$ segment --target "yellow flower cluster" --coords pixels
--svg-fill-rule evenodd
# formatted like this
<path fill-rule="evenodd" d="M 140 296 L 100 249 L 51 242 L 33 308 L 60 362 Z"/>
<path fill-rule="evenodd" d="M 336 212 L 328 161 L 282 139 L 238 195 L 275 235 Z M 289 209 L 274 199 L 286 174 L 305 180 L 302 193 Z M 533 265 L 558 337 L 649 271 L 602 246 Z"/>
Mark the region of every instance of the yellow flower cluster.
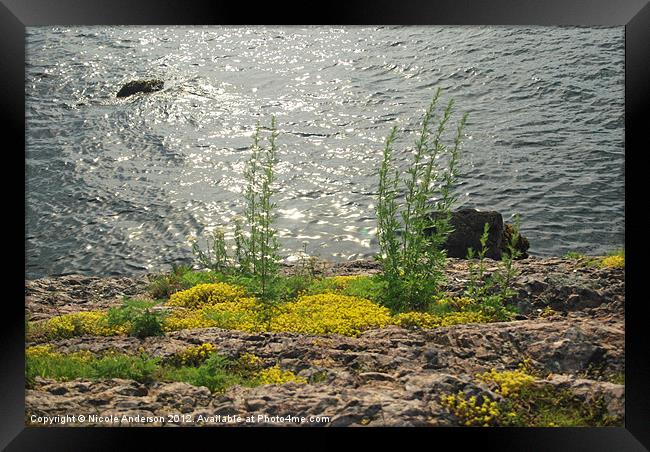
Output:
<path fill-rule="evenodd" d="M 250 353 L 247 352 L 241 355 L 237 361 L 239 368 L 245 371 L 254 371 L 261 368 L 263 365 L 262 359 Z"/>
<path fill-rule="evenodd" d="M 45 321 L 40 324 L 40 328 L 49 339 L 66 338 L 83 335 L 108 336 L 127 334 L 129 328 L 125 325 L 115 326 L 109 326 L 107 314 L 101 311 L 85 311 L 53 317 Z"/>
<path fill-rule="evenodd" d="M 557 313 L 554 309 L 549 306 L 546 306 L 542 311 L 540 314 L 541 317 L 546 318 L 555 316 Z"/>
<path fill-rule="evenodd" d="M 48 344 L 44 345 L 40 345 L 32 346 L 26 348 L 26 358 L 37 358 L 45 356 L 52 354 L 52 346 Z"/>
<path fill-rule="evenodd" d="M 451 306 L 454 311 L 443 314 L 409 312 L 392 316 L 388 309 L 368 299 L 334 293 L 324 293 L 313 295 L 301 296 L 294 302 L 280 303 L 267 312 L 261 303 L 253 297 L 245 297 L 243 288 L 223 283 L 199 284 L 188 290 L 172 294 L 168 303 L 173 309 L 163 320 L 163 330 L 167 332 L 188 329 L 215 327 L 252 332 L 270 331 L 277 332 L 290 332 L 314 335 L 334 334 L 357 336 L 366 330 L 394 324 L 403 327 L 434 328 L 467 323 L 484 323 L 494 320 L 487 315 L 470 309 L 475 302 L 469 298 L 451 298 L 441 299 L 437 303 Z M 82 335 L 110 336 L 128 334 L 129 325 L 109 326 L 107 313 L 99 311 L 87 311 L 55 317 L 35 325 L 49 338 L 64 338 Z M 363 276 L 342 276 L 332 278 L 342 285 Z"/>
<path fill-rule="evenodd" d="M 323 334 L 337 334 L 351 336 L 357 336 L 364 330 L 372 328 L 380 328 L 391 323 L 391 318 L 389 310 L 368 300 L 356 297 L 333 294 L 320 294 L 300 297 L 296 302 L 284 304 L 278 315 L 272 318 L 270 324 L 270 330 L 280 332 L 291 332 L 316 335 Z"/>
<path fill-rule="evenodd" d="M 458 417 L 465 426 L 482 426 L 486 427 L 491 425 L 495 425 L 500 412 L 497 402 L 484 398 L 479 405 L 475 396 L 468 397 L 460 391 L 457 395 L 441 396 L 441 404 L 457 417 Z"/>
<path fill-rule="evenodd" d="M 526 356 L 518 366 L 518 370 L 527 374 L 532 375 L 534 374 L 536 370 L 533 362 L 531 358 Z"/>
<path fill-rule="evenodd" d="M 290 382 L 294 382 L 303 384 L 307 383 L 306 379 L 297 375 L 290 371 L 281 370 L 278 365 L 262 370 L 255 374 L 254 378 L 262 385 L 277 384 L 282 384 Z"/>
<path fill-rule="evenodd" d="M 476 301 L 474 299 L 467 297 L 452 297 L 448 298 L 442 298 L 437 300 L 435 304 L 442 305 L 446 305 L 450 307 L 456 311 L 464 311 L 471 307 L 476 305 Z"/>
<path fill-rule="evenodd" d="M 164 331 L 172 331 L 186 329 L 215 327 L 253 332 L 267 331 L 282 332 L 292 332 L 311 335 L 334 334 L 357 336 L 364 330 L 383 327 L 392 324 L 404 327 L 433 328 L 469 323 L 484 323 L 492 321 L 491 317 L 476 311 L 461 311 L 440 315 L 417 312 L 402 313 L 391 317 L 389 310 L 367 299 L 331 293 L 325 293 L 316 295 L 302 296 L 295 302 L 284 303 L 276 307 L 269 321 L 263 321 L 260 316 L 261 304 L 254 298 L 240 298 L 236 300 L 205 305 L 196 309 L 176 309 L 164 321 Z M 445 299 L 445 303 L 453 303 L 457 309 L 463 309 L 474 302 L 468 298 Z"/>
<path fill-rule="evenodd" d="M 508 371 L 502 371 L 500 372 L 493 369 L 487 372 L 477 375 L 477 379 L 489 383 L 497 384 L 495 391 L 505 397 L 517 397 L 521 389 L 531 385 L 536 379 L 522 370 Z"/>
<path fill-rule="evenodd" d="M 612 255 L 614 256 L 609 256 L 602 259 L 600 263 L 600 267 L 617 268 L 621 268 L 625 266 L 625 260 L 624 256 L 620 255 Z"/>
<path fill-rule="evenodd" d="M 480 312 L 472 311 L 467 311 L 465 312 L 453 312 L 442 316 L 441 326 L 448 326 L 460 324 L 477 323 L 488 323 L 496 321 L 491 317 L 487 315 Z"/>
<path fill-rule="evenodd" d="M 220 303 L 215 305 L 205 307 L 203 310 L 204 317 L 213 322 L 215 326 L 226 329 L 232 329 L 252 332 L 261 331 L 264 329 L 260 322 L 259 315 L 262 305 L 254 298 L 241 298 L 236 301 Z"/>
<path fill-rule="evenodd" d="M 420 328 L 429 329 L 459 324 L 476 323 L 488 323 L 494 320 L 480 312 L 470 311 L 463 312 L 452 312 L 444 315 L 440 315 L 418 312 L 410 312 L 397 314 L 393 318 L 393 323 L 404 328 Z"/>
<path fill-rule="evenodd" d="M 205 343 L 198 346 L 190 346 L 178 352 L 173 356 L 172 361 L 176 364 L 182 366 L 197 366 L 204 362 L 210 355 L 216 351 L 216 347 L 210 343 Z"/>
<path fill-rule="evenodd" d="M 407 312 L 398 314 L 393 317 L 393 323 L 404 328 L 417 328 L 432 329 L 441 326 L 441 317 L 433 314 L 420 312 Z"/>
<path fill-rule="evenodd" d="M 175 310 L 166 317 L 163 323 L 163 329 L 166 331 L 173 331 L 187 329 L 217 327 L 227 329 L 232 329 L 246 331 L 261 331 L 263 327 L 259 325 L 257 313 L 260 304 L 253 298 L 241 298 L 236 301 L 224 302 L 213 305 L 208 305 L 198 309 L 179 309 Z"/>
<path fill-rule="evenodd" d="M 168 332 L 186 329 L 207 328 L 216 326 L 216 322 L 205 318 L 203 310 L 195 310 L 184 309 L 180 310 L 175 310 L 163 320 L 163 330 Z"/>
<path fill-rule="evenodd" d="M 92 352 L 86 350 L 82 350 L 65 354 L 55 351 L 54 350 L 51 345 L 37 345 L 35 346 L 31 346 L 26 349 L 26 358 L 31 359 L 61 357 L 65 356 L 68 359 L 85 362 L 89 362 L 95 358 Z"/>
<path fill-rule="evenodd" d="M 177 306 L 189 308 L 199 308 L 208 305 L 213 305 L 219 303 L 235 301 L 245 295 L 245 290 L 241 287 L 225 283 L 213 283 L 209 284 L 199 284 L 187 290 L 177 292 L 171 295 L 168 304 L 172 306 Z"/>

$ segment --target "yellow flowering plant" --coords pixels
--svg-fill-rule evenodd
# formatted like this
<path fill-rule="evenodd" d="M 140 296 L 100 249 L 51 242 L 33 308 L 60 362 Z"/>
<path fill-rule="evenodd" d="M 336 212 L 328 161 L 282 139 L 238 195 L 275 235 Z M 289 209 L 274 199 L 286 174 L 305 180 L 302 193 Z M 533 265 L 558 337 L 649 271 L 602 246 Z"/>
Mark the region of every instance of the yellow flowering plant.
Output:
<path fill-rule="evenodd" d="M 225 283 L 218 282 L 209 284 L 199 284 L 187 290 L 175 293 L 171 295 L 167 304 L 171 306 L 184 307 L 193 309 L 225 302 L 233 302 L 245 296 L 245 290 L 241 287 Z"/>
<path fill-rule="evenodd" d="M 497 402 L 492 401 L 485 397 L 479 402 L 476 396 L 467 397 L 462 391 L 457 393 L 441 397 L 440 402 L 446 408 L 460 420 L 462 425 L 467 426 L 484 426 L 484 427 L 496 425 L 501 412 Z"/>
<path fill-rule="evenodd" d="M 127 334 L 128 330 L 128 326 L 124 325 L 113 326 L 109 325 L 107 313 L 102 311 L 83 311 L 80 312 L 56 316 L 39 323 L 39 330 L 49 339 L 58 339 L 84 335 L 103 336 L 110 336 Z"/>
<path fill-rule="evenodd" d="M 277 365 L 264 369 L 256 373 L 253 377 L 259 385 L 282 384 L 293 382 L 303 384 L 307 383 L 306 379 L 297 375 L 290 371 L 283 370 L 278 366 Z"/>
<path fill-rule="evenodd" d="M 477 379 L 486 383 L 496 385 L 495 392 L 505 397 L 517 397 L 522 388 L 528 387 L 534 383 L 535 378 L 524 371 L 520 369 L 512 371 L 496 371 L 495 369 L 477 375 Z"/>

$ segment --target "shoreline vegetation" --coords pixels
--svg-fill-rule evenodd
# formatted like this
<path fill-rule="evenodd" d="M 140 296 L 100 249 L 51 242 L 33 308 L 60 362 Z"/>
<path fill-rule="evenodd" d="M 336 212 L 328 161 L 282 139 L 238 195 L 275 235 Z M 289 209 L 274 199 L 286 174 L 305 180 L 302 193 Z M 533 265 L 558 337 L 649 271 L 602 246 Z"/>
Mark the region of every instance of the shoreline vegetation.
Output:
<path fill-rule="evenodd" d="M 461 116 L 447 144 L 445 138 L 454 109 L 453 100 L 438 112 L 439 89 L 424 115 L 411 153 L 413 161 L 402 175 L 394 163 L 396 126 L 387 137 L 378 176 L 377 229 L 380 251 L 376 259 L 335 265 L 304 255 L 292 266 L 282 265 L 273 221 L 278 129 L 273 117 L 268 128 L 256 127 L 250 157 L 244 168 L 246 210 L 235 220 L 234 245 L 227 243 L 225 230 L 217 226 L 209 237 L 191 243 L 197 266 L 177 266 L 169 273 L 132 278 L 54 277 L 27 282 L 26 342 L 27 424 L 33 416 L 52 416 L 65 407 L 104 415 L 127 414 L 152 418 L 164 413 L 187 415 L 176 424 L 191 423 L 199 415 L 283 414 L 318 418 L 323 425 L 587 426 L 624 425 L 624 251 L 600 257 L 571 253 L 563 258 L 522 258 L 519 216 L 515 215 L 498 260 L 488 258 L 491 227 L 486 222 L 463 259 L 448 258 L 443 245 L 453 232 L 452 209 L 466 115 Z"/>

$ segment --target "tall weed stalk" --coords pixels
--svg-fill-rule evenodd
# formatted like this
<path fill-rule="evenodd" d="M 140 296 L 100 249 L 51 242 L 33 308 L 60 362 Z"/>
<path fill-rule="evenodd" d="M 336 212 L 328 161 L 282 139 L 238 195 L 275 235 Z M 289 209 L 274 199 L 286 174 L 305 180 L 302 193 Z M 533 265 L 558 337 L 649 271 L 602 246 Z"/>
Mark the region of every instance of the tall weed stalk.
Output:
<path fill-rule="evenodd" d="M 235 229 L 234 233 L 235 251 L 233 259 L 228 256 L 223 230 L 216 229 L 212 237 L 208 239 L 208 249 L 204 252 L 195 242 L 192 249 L 198 261 L 202 266 L 222 273 L 235 272 L 252 279 L 256 293 L 267 305 L 274 297 L 274 288 L 280 264 L 279 245 L 274 224 L 276 217 L 274 212 L 276 205 L 272 200 L 275 190 L 275 167 L 278 161 L 276 140 L 278 136 L 276 118 L 272 116 L 267 147 L 261 146 L 261 127 L 259 122 L 256 127 L 251 148 L 251 155 L 244 168 L 244 178 L 246 182 L 244 193 L 245 208 L 243 218 L 239 217 L 235 218 Z"/>
<path fill-rule="evenodd" d="M 453 190 L 458 174 L 457 166 L 460 152 L 462 134 L 468 114 L 463 115 L 457 125 L 453 146 L 443 144 L 443 138 L 453 111 L 454 101 L 450 100 L 436 121 L 436 109 L 441 92 L 438 88 L 423 117 L 420 130 L 414 146 L 413 159 L 405 175 L 401 175 L 393 160 L 393 148 L 398 128 L 393 128 L 386 140 L 379 172 L 379 183 L 377 209 L 377 233 L 380 249 L 379 259 L 383 270 L 382 276 L 388 287 L 384 303 L 394 311 L 425 310 L 437 294 L 443 275 L 446 253 L 441 247 L 451 230 L 451 208 L 455 200 Z M 446 156 L 446 168 L 441 167 L 442 158 Z M 398 201 L 403 196 L 404 202 Z"/>

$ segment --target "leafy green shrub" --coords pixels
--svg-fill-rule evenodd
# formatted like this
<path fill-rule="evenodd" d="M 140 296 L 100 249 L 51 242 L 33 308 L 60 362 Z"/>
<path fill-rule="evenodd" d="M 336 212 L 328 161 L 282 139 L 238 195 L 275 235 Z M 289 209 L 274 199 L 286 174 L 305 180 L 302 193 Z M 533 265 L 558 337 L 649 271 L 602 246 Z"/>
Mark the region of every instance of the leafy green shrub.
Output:
<path fill-rule="evenodd" d="M 153 336 L 160 336 L 165 335 L 162 326 L 162 322 L 164 317 L 163 313 L 151 311 L 147 309 L 140 314 L 135 316 L 131 321 L 131 326 L 130 335 L 140 338 L 143 338 Z"/>
<path fill-rule="evenodd" d="M 312 278 L 300 275 L 291 275 L 293 276 L 279 277 L 275 280 L 274 294 L 279 301 L 287 301 L 295 299 L 307 291 L 313 282 Z"/>
<path fill-rule="evenodd" d="M 108 311 L 108 326 L 113 327 L 127 326 L 129 335 L 141 338 L 152 336 L 159 336 L 164 334 L 163 327 L 163 322 L 167 313 L 163 311 L 157 311 L 151 310 L 156 303 L 149 301 L 124 298 L 122 307 L 112 308 Z"/>
<path fill-rule="evenodd" d="M 230 386 L 238 384 L 243 385 L 247 382 L 243 377 L 229 371 L 232 364 L 231 360 L 221 355 L 214 353 L 209 356 L 200 366 L 196 367 L 191 366 L 187 367 L 173 367 L 164 369 L 163 379 L 175 381 L 182 381 L 197 386 L 205 386 L 212 392 L 221 392 Z"/>
<path fill-rule="evenodd" d="M 186 273 L 191 271 L 191 267 L 184 265 L 174 265 L 171 272 L 168 274 L 162 274 L 154 276 L 153 279 L 147 288 L 153 299 L 167 299 L 172 294 L 176 292 L 187 288 L 183 282 L 182 278 Z"/>
<path fill-rule="evenodd" d="M 377 208 L 377 233 L 380 249 L 379 261 L 382 265 L 382 275 L 387 284 L 384 303 L 395 312 L 426 309 L 438 291 L 446 256 L 442 246 L 451 230 L 451 207 L 456 198 L 451 191 L 458 175 L 457 169 L 462 133 L 468 115 L 464 114 L 457 126 L 453 147 L 449 148 L 443 143 L 443 135 L 453 110 L 453 100 L 448 103 L 438 122 L 437 129 L 431 131 L 440 92 L 438 88 L 423 118 L 419 136 L 415 143 L 414 157 L 405 177 L 401 178 L 398 170 L 393 163 L 393 144 L 396 138 L 397 128 L 393 128 L 386 141 L 379 173 L 379 184 Z M 441 157 L 446 157 L 447 168 L 443 171 L 440 167 Z M 405 201 L 401 204 L 397 201 L 403 194 Z M 437 199 L 432 205 L 430 199 Z"/>

